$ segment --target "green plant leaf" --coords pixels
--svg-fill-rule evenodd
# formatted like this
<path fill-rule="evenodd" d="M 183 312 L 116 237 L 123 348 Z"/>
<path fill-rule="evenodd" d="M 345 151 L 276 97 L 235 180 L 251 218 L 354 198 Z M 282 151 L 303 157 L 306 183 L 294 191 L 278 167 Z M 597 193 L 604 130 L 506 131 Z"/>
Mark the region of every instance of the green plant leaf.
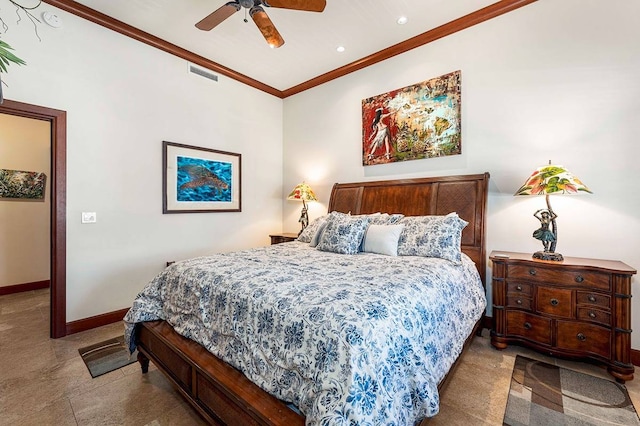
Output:
<path fill-rule="evenodd" d="M 0 41 L 0 72 L 7 72 L 7 66 L 13 63 L 20 65 L 26 65 L 26 62 L 9 51 L 14 49 L 7 43 L 1 40 Z"/>

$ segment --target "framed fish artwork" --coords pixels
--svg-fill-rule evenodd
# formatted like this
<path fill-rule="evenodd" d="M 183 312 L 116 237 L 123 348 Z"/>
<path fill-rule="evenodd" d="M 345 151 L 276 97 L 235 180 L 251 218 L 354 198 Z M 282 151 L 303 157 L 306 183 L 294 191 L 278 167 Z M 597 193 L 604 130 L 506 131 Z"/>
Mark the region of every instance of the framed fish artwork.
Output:
<path fill-rule="evenodd" d="M 163 141 L 163 213 L 232 212 L 241 212 L 241 154 Z"/>

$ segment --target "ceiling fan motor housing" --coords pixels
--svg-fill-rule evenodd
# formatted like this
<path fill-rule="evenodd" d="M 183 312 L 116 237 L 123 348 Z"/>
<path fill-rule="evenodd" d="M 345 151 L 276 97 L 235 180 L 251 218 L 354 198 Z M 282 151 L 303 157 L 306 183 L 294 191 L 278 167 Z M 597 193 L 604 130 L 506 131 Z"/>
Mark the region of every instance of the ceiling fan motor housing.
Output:
<path fill-rule="evenodd" d="M 242 7 L 250 9 L 251 8 L 255 6 L 259 6 L 262 2 L 259 0 L 238 0 L 238 2 Z"/>

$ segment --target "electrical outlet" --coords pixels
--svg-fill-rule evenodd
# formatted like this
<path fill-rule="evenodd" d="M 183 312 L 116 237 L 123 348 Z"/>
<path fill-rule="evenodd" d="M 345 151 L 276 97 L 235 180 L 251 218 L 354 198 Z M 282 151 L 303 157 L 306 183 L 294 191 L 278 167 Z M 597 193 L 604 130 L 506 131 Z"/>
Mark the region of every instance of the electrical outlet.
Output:
<path fill-rule="evenodd" d="M 97 217 L 96 212 L 82 212 L 82 215 L 81 220 L 83 224 L 86 223 L 96 223 L 97 221 Z"/>

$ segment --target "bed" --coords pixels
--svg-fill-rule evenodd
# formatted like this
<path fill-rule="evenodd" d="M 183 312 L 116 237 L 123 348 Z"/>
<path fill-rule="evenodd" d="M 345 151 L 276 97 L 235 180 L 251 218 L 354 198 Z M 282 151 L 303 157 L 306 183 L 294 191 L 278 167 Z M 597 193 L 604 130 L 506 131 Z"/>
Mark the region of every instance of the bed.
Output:
<path fill-rule="evenodd" d="M 306 242 L 295 242 L 187 260 L 171 265 L 140 293 L 125 319 L 128 339 L 135 349 L 144 374 L 151 360 L 195 409 L 211 424 L 274 425 L 381 423 L 411 424 L 438 413 L 438 393 L 444 389 L 463 351 L 480 327 L 485 305 L 484 290 L 486 264 L 485 225 L 488 173 L 472 175 L 334 184 L 329 203 L 324 234 L 329 233 L 337 219 L 365 227 L 379 219 L 378 212 L 387 212 L 398 218 L 384 224 L 402 224 L 404 233 L 417 217 L 439 216 L 438 221 L 469 223 L 460 230 L 458 244 L 461 251 L 457 260 L 415 256 L 402 242 L 406 256 L 389 256 L 374 252 L 343 255 L 334 252 L 325 236 L 315 248 Z M 451 305 L 452 315 L 439 301 L 447 299 L 465 301 Z M 459 281 L 477 282 L 462 288 Z M 210 329 L 222 317 L 226 323 Z"/>

